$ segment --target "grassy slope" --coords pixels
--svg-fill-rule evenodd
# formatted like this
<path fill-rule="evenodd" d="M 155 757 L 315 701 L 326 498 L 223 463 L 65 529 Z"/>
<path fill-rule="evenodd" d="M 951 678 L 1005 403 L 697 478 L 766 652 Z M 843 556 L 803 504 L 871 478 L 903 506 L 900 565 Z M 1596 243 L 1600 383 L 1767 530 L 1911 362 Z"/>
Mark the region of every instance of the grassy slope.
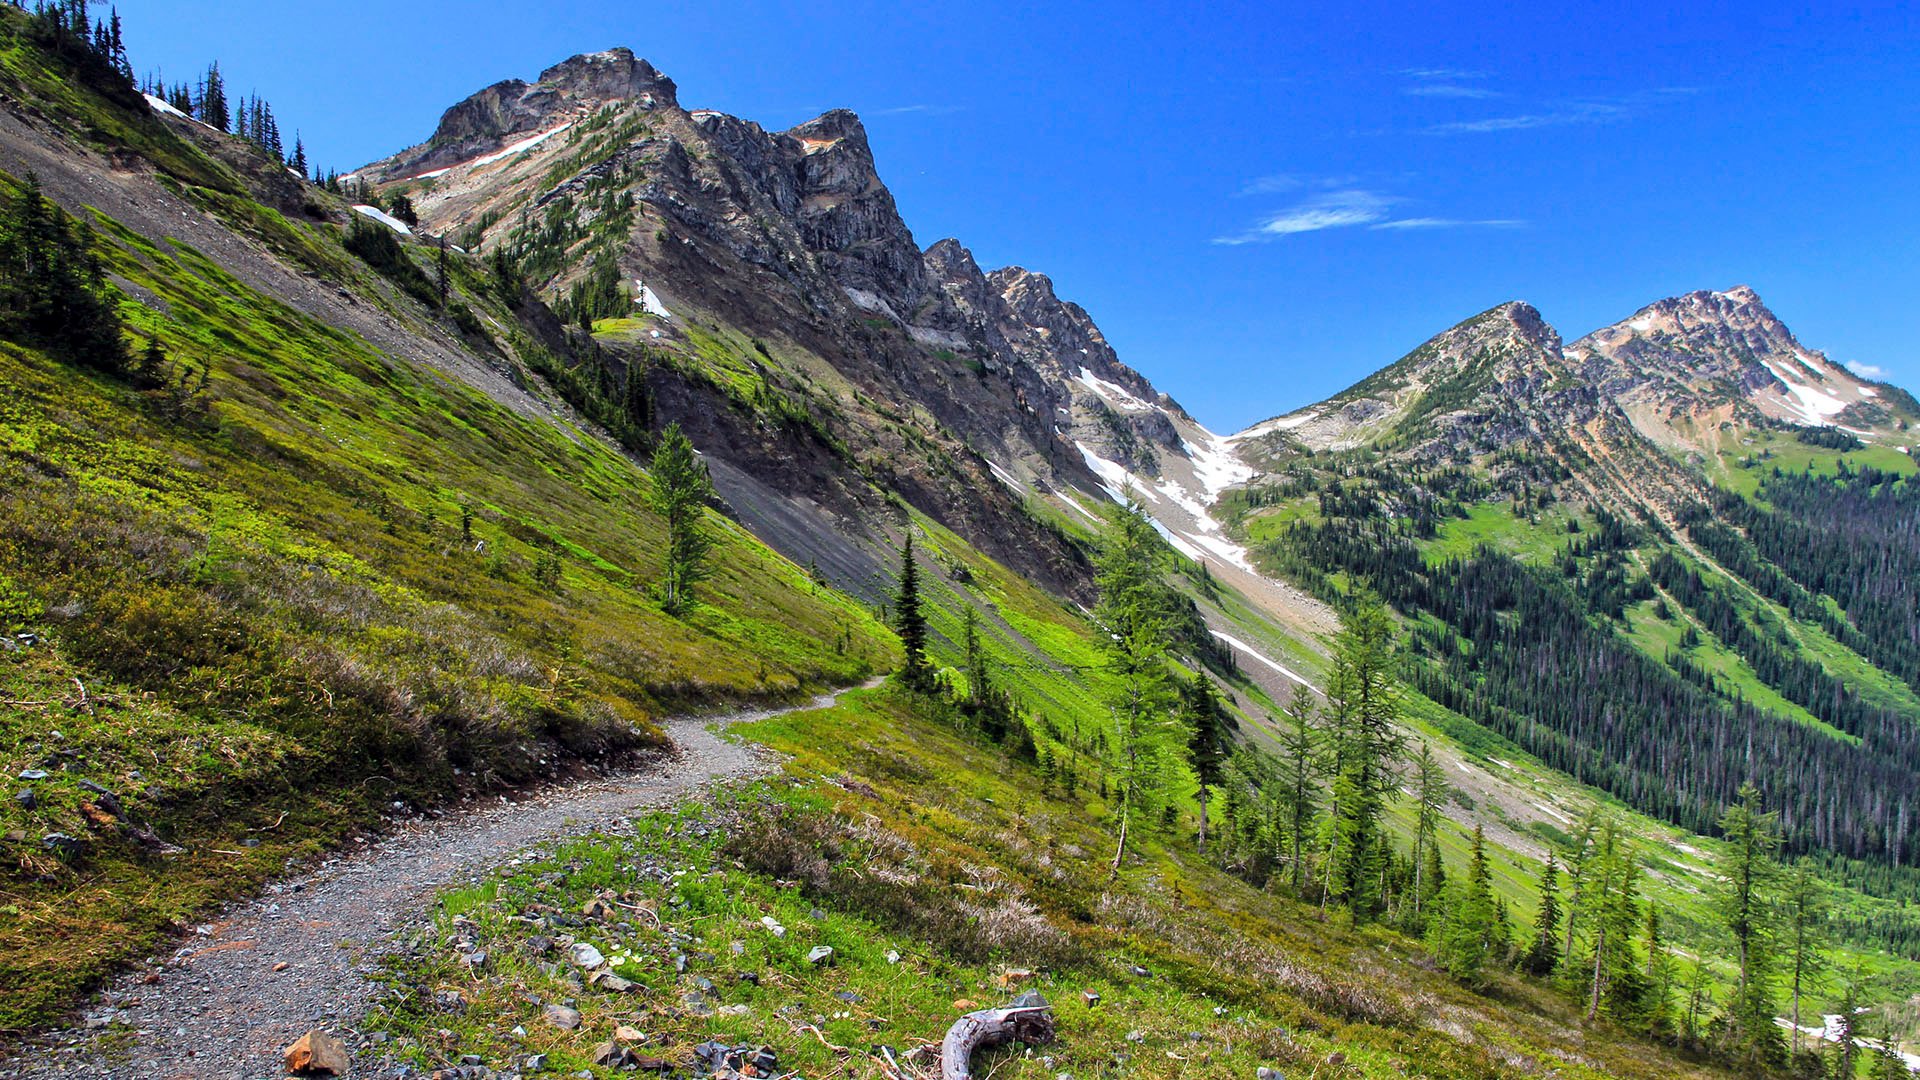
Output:
<path fill-rule="evenodd" d="M 156 398 L 13 347 L 0 348 L 0 630 L 40 634 L 42 645 L 0 655 L 0 701 L 36 703 L 0 709 L 0 761 L 9 776 L 36 766 L 54 774 L 36 785 L 40 808 L 1 805 L 0 1028 L 39 1022 L 165 926 L 367 822 L 393 796 L 428 802 L 480 783 L 524 782 L 554 773 L 563 758 L 642 744 L 659 714 L 750 699 L 787 699 L 891 665 L 893 646 L 866 609 L 826 590 L 723 518 L 710 518 L 721 539 L 706 605 L 684 622 L 664 617 L 645 596 L 664 534 L 644 505 L 645 473 L 618 451 L 562 420 L 517 415 L 471 388 L 399 361 L 252 290 L 188 247 L 149 240 L 95 216 L 110 269 L 161 298 L 169 315 L 127 303 L 128 322 L 192 364 L 213 358 L 206 414 L 174 419 Z M 132 816 L 187 852 L 161 858 L 82 820 L 82 776 L 115 789 Z M 305 246 L 348 269 L 347 284 L 432 332 L 433 320 L 341 250 L 335 229 L 282 223 Z M 89 853 L 63 864 L 41 842 L 55 831 L 86 839 Z M 547 552 L 558 557 L 558 584 L 542 585 L 533 570 Z M 90 713 L 67 706 L 78 678 L 96 704 Z M 460 298 L 486 312 L 491 302 L 469 289 Z M 471 537 L 461 534 L 462 503 L 472 508 Z"/>
<path fill-rule="evenodd" d="M 478 986 L 463 977 L 455 955 L 433 939 L 394 972 L 403 991 L 384 1021 L 411 1060 L 426 1066 L 475 1052 L 498 1068 L 529 1052 L 550 1052 L 553 1068 L 587 1067 L 591 1050 L 624 1021 L 649 1034 L 637 1052 L 678 1062 L 707 1037 L 769 1044 L 804 1075 L 882 1075 L 869 1050 L 883 1044 L 902 1051 L 937 1038 L 959 1013 L 1008 998 L 997 977 L 1009 967 L 1035 969 L 1034 986 L 1058 1006 L 1060 1043 L 1025 1055 L 1002 1051 L 987 1067 L 1006 1077 L 1247 1075 L 1264 1063 L 1324 1076 L 1684 1076 L 1709 1074 L 1602 1027 L 1580 1030 L 1571 1004 L 1520 980 L 1502 982 L 1496 1001 L 1467 992 L 1426 968 L 1419 949 L 1392 932 L 1319 921 L 1312 908 L 1252 890 L 1151 834 L 1118 883 L 1108 881 L 1103 856 L 1113 842 L 1088 803 L 1042 783 L 1032 770 L 926 716 L 924 706 L 885 691 L 851 696 L 835 709 L 765 720 L 744 733 L 792 755 L 786 781 L 720 799 L 720 807 L 641 820 L 630 835 L 587 839 L 443 900 L 437 939 L 466 935 L 488 951 L 497 972 Z M 607 953 L 633 957 L 620 971 L 649 989 L 630 996 L 583 988 L 528 951 L 531 937 L 552 932 L 508 917 L 579 910 L 603 890 L 654 914 L 587 921 L 572 933 Z M 587 1017 L 581 1031 L 563 1034 L 539 1022 L 540 1002 L 571 998 Z M 465 986 L 470 1001 L 458 1015 L 419 989 Z M 803 959 L 815 943 L 835 948 L 833 964 L 815 969 Z M 759 921 L 769 915 L 789 930 L 775 940 Z M 522 1042 L 502 1036 L 517 1023 L 530 1032 Z"/>

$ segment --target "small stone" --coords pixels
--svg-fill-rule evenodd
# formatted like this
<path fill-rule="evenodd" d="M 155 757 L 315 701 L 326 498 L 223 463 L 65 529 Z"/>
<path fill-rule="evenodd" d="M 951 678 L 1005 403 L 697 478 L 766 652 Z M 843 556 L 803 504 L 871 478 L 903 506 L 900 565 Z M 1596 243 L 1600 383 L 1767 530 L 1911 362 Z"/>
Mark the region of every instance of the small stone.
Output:
<path fill-rule="evenodd" d="M 21 809 L 27 811 L 34 811 L 39 805 L 37 796 L 32 789 L 21 789 L 14 795 L 14 800 Z"/>
<path fill-rule="evenodd" d="M 622 1043 L 632 1043 L 645 1041 L 647 1035 L 639 1029 L 630 1025 L 620 1024 L 614 1030 L 612 1036 L 614 1041 Z"/>
<path fill-rule="evenodd" d="M 90 780 L 84 778 L 77 781 L 77 785 L 84 790 L 94 793 L 97 797 L 95 801 L 100 808 L 115 818 L 124 818 L 125 814 L 121 802 L 112 791 Z"/>
<path fill-rule="evenodd" d="M 1129 1032 L 1125 1037 L 1126 1041 L 1134 1043 L 1140 1043 L 1145 1041 L 1145 1034 L 1141 1031 L 1136 1029 Z"/>
<path fill-rule="evenodd" d="M 604 1067 L 617 1068 L 625 1064 L 628 1054 L 627 1050 L 614 1041 L 608 1041 L 597 1046 L 591 1058 L 592 1063 Z"/>
<path fill-rule="evenodd" d="M 291 965 L 285 961 L 281 961 L 275 963 L 272 967 L 272 972 L 281 972 L 289 969 Z"/>
<path fill-rule="evenodd" d="M 1326 1062 L 1330 1067 L 1336 1067 L 1346 1064 L 1347 1057 L 1343 1052 L 1335 1051 L 1328 1055 Z"/>
<path fill-rule="evenodd" d="M 35 781 L 47 779 L 48 774 L 46 771 L 38 769 L 26 769 L 18 774 L 18 779 L 29 781 Z"/>
<path fill-rule="evenodd" d="M 42 845 L 58 856 L 65 858 L 78 857 L 84 850 L 84 842 L 66 834 L 56 832 L 44 835 Z"/>
<path fill-rule="evenodd" d="M 574 943 L 571 949 L 571 960 L 577 966 L 584 969 L 592 969 L 600 967 L 605 964 L 605 959 L 599 950 L 592 945 L 584 942 Z"/>
<path fill-rule="evenodd" d="M 1101 995 L 1094 991 L 1090 990 L 1082 990 L 1081 995 L 1086 1006 L 1090 1008 L 1097 1006 L 1101 1000 Z"/>
<path fill-rule="evenodd" d="M 783 938 L 786 934 L 786 928 L 778 923 L 772 916 L 764 916 L 760 921 L 765 928 L 777 938 Z"/>
<path fill-rule="evenodd" d="M 1139 978 L 1146 978 L 1151 976 L 1149 970 L 1141 966 L 1135 965 L 1130 968 L 1130 974 Z"/>
<path fill-rule="evenodd" d="M 548 1023 L 564 1030 L 573 1030 L 578 1028 L 582 1022 L 580 1012 L 568 1006 L 556 1004 L 549 1004 L 543 1010 L 544 1016 Z"/>
<path fill-rule="evenodd" d="M 342 1041 L 319 1029 L 312 1029 L 284 1050 L 283 1054 L 286 1071 L 296 1075 L 347 1075 L 350 1068 L 350 1060 L 346 1046 Z"/>
<path fill-rule="evenodd" d="M 808 962 L 817 965 L 825 964 L 834 954 L 833 947 L 822 945 L 813 947 L 808 953 L 807 958 Z"/>
<path fill-rule="evenodd" d="M 810 908 L 809 918 L 814 921 L 823 921 L 826 917 L 826 913 L 817 907 Z"/>
<path fill-rule="evenodd" d="M 631 991 L 635 985 L 631 981 L 607 971 L 601 971 L 595 973 L 589 980 L 589 984 L 610 993 L 625 993 Z"/>
<path fill-rule="evenodd" d="M 893 965 L 897 965 L 901 959 L 901 954 L 896 950 L 889 950 L 885 953 L 885 958 L 888 964 Z"/>
<path fill-rule="evenodd" d="M 1284 1076 L 1279 1070 L 1265 1066 L 1260 1066 L 1256 1072 L 1256 1080 L 1284 1080 Z"/>

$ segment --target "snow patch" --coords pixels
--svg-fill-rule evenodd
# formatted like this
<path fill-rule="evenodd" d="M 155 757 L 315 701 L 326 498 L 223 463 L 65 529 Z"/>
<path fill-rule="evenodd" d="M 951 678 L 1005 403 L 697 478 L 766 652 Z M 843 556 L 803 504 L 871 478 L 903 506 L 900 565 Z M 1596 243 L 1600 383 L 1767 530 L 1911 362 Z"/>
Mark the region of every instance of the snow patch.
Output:
<path fill-rule="evenodd" d="M 193 118 L 164 99 L 151 94 L 143 94 L 145 99 L 151 109 L 156 113 L 192 120 Z"/>
<path fill-rule="evenodd" d="M 446 167 L 419 174 L 413 177 L 407 178 L 407 181 L 436 179 L 452 171 L 452 167 Z"/>
<path fill-rule="evenodd" d="M 1288 431 L 1302 426 L 1319 418 L 1319 413 L 1314 409 L 1262 422 L 1229 437 L 1224 441 L 1231 443 L 1257 438 L 1278 431 Z"/>
<path fill-rule="evenodd" d="M 661 318 L 672 318 L 672 314 L 663 304 L 656 293 L 641 280 L 636 278 L 635 282 L 638 293 L 635 300 L 644 313 L 655 315 Z"/>
<path fill-rule="evenodd" d="M 1788 401 L 1789 406 L 1802 414 L 1810 423 L 1819 424 L 1824 422 L 1826 418 L 1841 412 L 1846 406 L 1844 402 L 1829 394 L 1805 385 L 1797 380 L 1792 374 L 1769 359 L 1763 359 L 1761 363 L 1785 385 L 1788 393 L 1796 401 Z"/>
<path fill-rule="evenodd" d="M 487 165 L 527 152 L 550 138 L 571 128 L 574 125 L 570 122 L 555 128 L 535 135 L 506 147 L 501 150 L 466 163 L 464 167 L 473 168 Z"/>
<path fill-rule="evenodd" d="M 1211 635 L 1233 648 L 1248 655 L 1257 662 L 1300 685 L 1311 688 L 1311 683 L 1290 669 L 1272 660 L 1246 642 L 1216 630 L 1210 630 Z"/>
<path fill-rule="evenodd" d="M 1114 501 L 1125 504 L 1133 498 L 1130 491 L 1141 487 L 1137 479 L 1122 465 L 1099 456 L 1083 443 L 1076 441 L 1074 445 L 1079 449 L 1087 466 L 1100 481 L 1102 487 Z"/>
<path fill-rule="evenodd" d="M 1643 333 L 1651 331 L 1655 325 L 1655 319 L 1649 315 L 1640 315 L 1628 320 L 1625 325 L 1636 332 Z"/>
<path fill-rule="evenodd" d="M 988 465 L 993 475 L 1002 482 L 1017 492 L 1024 493 L 1026 489 L 1024 484 L 997 463 L 988 459 Z"/>
<path fill-rule="evenodd" d="M 1118 384 L 1102 379 L 1095 375 L 1083 365 L 1075 378 L 1104 400 L 1125 412 L 1142 412 L 1154 410 L 1155 406 L 1142 400 Z"/>
<path fill-rule="evenodd" d="M 386 225 L 402 235 L 413 235 L 408 225 L 376 207 L 368 205 L 354 205 L 352 209 L 366 217 Z"/>
<path fill-rule="evenodd" d="M 1201 427 L 1205 442 L 1202 446 L 1183 439 L 1183 446 L 1192 464 L 1195 477 L 1203 486 L 1210 501 L 1218 498 L 1219 494 L 1228 488 L 1251 479 L 1255 474 L 1254 470 L 1237 459 L 1230 448 L 1232 440 L 1219 437 Z"/>

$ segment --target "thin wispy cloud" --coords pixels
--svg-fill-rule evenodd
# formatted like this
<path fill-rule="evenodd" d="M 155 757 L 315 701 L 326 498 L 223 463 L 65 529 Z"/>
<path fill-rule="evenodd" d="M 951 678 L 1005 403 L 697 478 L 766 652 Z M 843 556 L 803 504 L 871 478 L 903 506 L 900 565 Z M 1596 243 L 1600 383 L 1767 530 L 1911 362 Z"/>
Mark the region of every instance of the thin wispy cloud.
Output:
<path fill-rule="evenodd" d="M 1846 362 L 1845 367 L 1855 375 L 1872 380 L 1884 380 L 1891 374 L 1887 369 L 1874 365 L 1855 360 Z"/>
<path fill-rule="evenodd" d="M 1416 217 L 1375 222 L 1368 227 L 1374 230 L 1420 230 L 1470 228 L 1517 228 L 1528 224 L 1524 219 L 1463 219 L 1428 217 Z"/>
<path fill-rule="evenodd" d="M 1471 87 L 1448 83 L 1419 84 L 1406 88 L 1403 92 L 1409 96 L 1477 100 L 1498 98 L 1504 96 L 1501 92 L 1481 87 Z"/>
<path fill-rule="evenodd" d="M 1401 197 L 1363 188 L 1354 187 L 1317 194 L 1261 219 L 1245 232 L 1216 238 L 1213 243 L 1231 246 L 1277 241 L 1289 237 L 1328 230 L 1362 228 L 1370 230 L 1425 230 L 1482 227 L 1517 227 L 1526 223 L 1517 219 L 1463 219 L 1432 217 L 1393 217 L 1394 207 L 1407 201 Z"/>
<path fill-rule="evenodd" d="M 944 116 L 962 112 L 964 107 L 955 105 L 911 104 L 874 110 L 867 113 L 868 116 L 900 116 L 911 115 Z"/>
<path fill-rule="evenodd" d="M 1428 81 L 1455 81 L 1483 79 L 1489 77 L 1487 72 L 1476 70 L 1445 67 L 1418 67 L 1399 70 L 1399 74 L 1407 78 Z"/>
<path fill-rule="evenodd" d="M 1592 125 L 1618 122 L 1635 116 L 1668 101 L 1697 93 L 1699 89 L 1691 87 L 1663 87 L 1625 96 L 1564 102 L 1513 114 L 1437 123 L 1422 129 L 1426 134 L 1437 135 L 1483 134 L 1580 125 Z"/>
<path fill-rule="evenodd" d="M 1305 176 L 1288 173 L 1276 173 L 1254 179 L 1245 184 L 1236 194 L 1242 197 L 1289 194 L 1308 189 L 1328 190 L 1353 186 L 1359 182 L 1357 177 L 1343 175 L 1321 176 Z"/>

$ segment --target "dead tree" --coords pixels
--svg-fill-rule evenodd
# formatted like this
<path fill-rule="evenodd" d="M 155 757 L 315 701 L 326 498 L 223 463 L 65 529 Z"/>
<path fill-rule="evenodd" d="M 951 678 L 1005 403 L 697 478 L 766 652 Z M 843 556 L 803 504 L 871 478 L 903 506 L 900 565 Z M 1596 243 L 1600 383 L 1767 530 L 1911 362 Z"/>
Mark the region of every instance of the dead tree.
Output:
<path fill-rule="evenodd" d="M 964 1015 L 949 1028 L 942 1045 L 941 1062 L 941 1080 L 973 1080 L 969 1062 L 975 1050 L 1012 1041 L 1035 1045 L 1051 1042 L 1054 1036 L 1054 1021 L 1049 1004 L 1037 993 L 1030 992 L 1021 995 L 1007 1008 L 979 1010 Z"/>

